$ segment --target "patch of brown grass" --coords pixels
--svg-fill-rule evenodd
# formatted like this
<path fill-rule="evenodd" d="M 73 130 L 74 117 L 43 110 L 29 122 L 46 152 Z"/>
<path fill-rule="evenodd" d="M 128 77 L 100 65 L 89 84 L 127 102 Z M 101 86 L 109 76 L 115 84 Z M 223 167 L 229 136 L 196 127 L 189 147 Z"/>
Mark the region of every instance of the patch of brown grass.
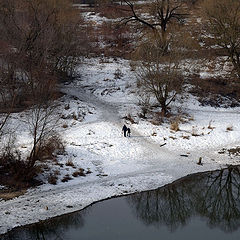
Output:
<path fill-rule="evenodd" d="M 179 131 L 180 130 L 179 125 L 179 119 L 178 118 L 176 119 L 172 122 L 171 121 L 170 129 L 174 131 Z"/>
<path fill-rule="evenodd" d="M 62 140 L 58 135 L 54 135 L 49 138 L 42 144 L 41 148 L 37 150 L 38 159 L 43 161 L 44 160 L 51 159 L 55 161 L 56 160 L 55 153 L 58 154 L 62 154 L 65 152 L 65 148 Z"/>
<path fill-rule="evenodd" d="M 7 201 L 25 194 L 26 193 L 26 189 L 21 189 L 23 190 L 13 191 L 15 190 L 11 191 L 1 191 L 0 194 L 0 199 L 6 200 Z"/>

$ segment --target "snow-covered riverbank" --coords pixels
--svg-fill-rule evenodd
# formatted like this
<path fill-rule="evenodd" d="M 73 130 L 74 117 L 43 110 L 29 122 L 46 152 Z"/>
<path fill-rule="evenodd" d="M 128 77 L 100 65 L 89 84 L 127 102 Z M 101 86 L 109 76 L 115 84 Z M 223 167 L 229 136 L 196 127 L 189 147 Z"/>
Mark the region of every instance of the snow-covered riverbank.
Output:
<path fill-rule="evenodd" d="M 177 132 L 170 130 L 169 123 L 164 123 L 160 125 L 154 125 L 145 120 L 139 119 L 137 115 L 140 110 L 135 92 L 135 78 L 133 73 L 130 69 L 128 61 L 121 60 L 104 62 L 99 59 L 93 59 L 85 62 L 80 70 L 81 78 L 70 84 L 62 86 L 62 91 L 67 94 L 62 98 L 62 115 L 84 114 L 84 120 L 66 117 L 62 120 L 65 127 L 61 129 L 61 134 L 66 144 L 67 155 L 59 155 L 59 162 L 64 165 L 60 172 L 59 180 L 57 185 L 45 184 L 35 189 L 31 189 L 24 195 L 8 201 L 0 201 L 0 234 L 5 232 L 17 226 L 33 223 L 38 221 L 82 209 L 94 202 L 114 196 L 118 196 L 131 193 L 158 188 L 188 174 L 222 168 L 229 164 L 240 164 L 239 156 L 232 156 L 218 153 L 224 148 L 233 148 L 239 145 L 240 133 L 239 108 L 229 109 L 217 109 L 210 107 L 201 107 L 192 96 L 185 96 L 185 100 L 181 104 L 178 100 L 172 108 L 177 110 L 181 106 L 181 112 L 187 113 L 185 123 L 181 123 Z M 91 173 L 84 177 L 77 177 L 65 183 L 61 182 L 61 177 L 68 173 L 72 174 L 75 170 L 70 166 L 66 167 L 65 163 L 70 160 L 78 168 L 90 169 Z M 125 122 L 133 131 L 131 138 L 124 138 L 121 133 L 122 126 Z M 20 147 L 24 148 L 29 141 L 26 134 L 22 132 Z M 133 125 L 122 118 L 130 114 L 137 121 Z M 115 78 L 119 68 L 122 74 L 121 78 Z M 201 156 L 203 165 L 196 164 Z M 18 131 L 23 131 L 20 127 Z"/>

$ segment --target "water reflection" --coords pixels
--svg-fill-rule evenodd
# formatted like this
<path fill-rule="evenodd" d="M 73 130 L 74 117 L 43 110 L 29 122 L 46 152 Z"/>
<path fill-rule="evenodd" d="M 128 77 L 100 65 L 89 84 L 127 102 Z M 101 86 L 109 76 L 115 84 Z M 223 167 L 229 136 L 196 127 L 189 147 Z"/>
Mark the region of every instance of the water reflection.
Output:
<path fill-rule="evenodd" d="M 186 225 L 188 221 L 190 221 L 191 217 L 198 216 L 206 218 L 209 228 L 218 227 L 226 232 L 231 232 L 238 229 L 240 225 L 240 166 L 230 166 L 229 168 L 217 171 L 200 174 L 196 174 L 177 181 L 171 184 L 157 190 L 140 193 L 127 197 L 127 201 L 131 206 L 134 212 L 134 214 L 146 224 L 151 225 L 153 224 L 158 226 L 167 225 L 170 230 L 173 231 L 182 226 Z"/>
<path fill-rule="evenodd" d="M 170 232 L 174 232 L 181 227 L 187 225 L 187 231 L 192 231 L 190 223 L 194 217 L 200 217 L 205 220 L 197 224 L 206 224 L 211 228 L 219 228 L 228 233 L 237 230 L 240 226 L 240 166 L 230 166 L 229 168 L 222 170 L 188 176 L 164 187 L 151 191 L 136 194 L 121 198 L 104 201 L 82 211 L 60 217 L 27 227 L 17 229 L 3 236 L 0 236 L 0 239 L 7 240 L 52 240 L 79 239 L 79 235 L 83 239 L 96 239 L 96 234 L 98 239 L 114 239 L 114 234 L 123 228 L 128 237 L 128 230 L 132 235 L 136 234 L 136 237 L 130 239 L 139 239 L 139 232 L 142 231 L 141 235 L 144 240 L 144 232 L 148 237 L 152 234 L 160 235 L 154 229 L 143 226 L 157 226 L 156 230 L 161 226 L 167 226 Z M 94 236 L 90 237 L 88 232 L 94 232 Z M 200 225 L 200 231 L 202 231 L 202 225 Z M 111 237 L 105 237 L 111 233 Z M 136 216 L 140 221 L 136 221 Z"/>
<path fill-rule="evenodd" d="M 63 216 L 54 218 L 43 222 L 31 225 L 26 227 L 14 230 L 3 236 L 3 238 L 0 237 L 0 239 L 7 240 L 46 240 L 50 239 L 59 240 L 66 240 L 65 236 L 65 232 L 69 230 L 82 228 L 84 225 L 84 218 L 86 214 L 90 212 L 90 206 L 89 208 L 84 210 L 85 211 L 78 212 Z"/>

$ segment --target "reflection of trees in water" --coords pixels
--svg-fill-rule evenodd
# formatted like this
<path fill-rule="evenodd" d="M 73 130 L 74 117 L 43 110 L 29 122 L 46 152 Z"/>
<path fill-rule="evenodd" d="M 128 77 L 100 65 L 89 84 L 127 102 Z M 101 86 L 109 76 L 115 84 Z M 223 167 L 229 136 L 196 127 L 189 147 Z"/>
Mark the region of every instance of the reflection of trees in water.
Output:
<path fill-rule="evenodd" d="M 169 185 L 165 187 L 158 189 L 154 191 L 145 192 L 137 194 L 127 197 L 129 203 L 135 208 L 135 212 L 139 218 L 143 220 L 145 224 L 150 225 L 152 224 L 157 225 L 161 225 L 165 224 L 172 230 L 176 229 L 180 224 L 186 224 L 188 218 L 190 213 L 191 207 L 191 202 L 189 202 L 190 199 L 184 197 L 185 193 L 175 185 Z"/>
<path fill-rule="evenodd" d="M 240 227 L 240 167 L 236 167 L 230 166 L 229 168 L 222 170 L 200 174 L 195 174 L 179 180 L 162 188 L 155 190 L 136 194 L 128 196 L 127 199 L 137 217 L 143 221 L 146 225 L 166 225 L 172 231 L 176 230 L 178 227 L 183 226 L 194 216 L 198 215 L 206 218 L 210 227 L 220 227 L 223 231 L 230 232 L 236 230 Z M 90 207 L 82 211 L 60 217 L 27 227 L 15 230 L 0 238 L 4 240 L 59 240 L 66 239 L 66 232 L 74 228 L 78 229 L 84 226 L 84 216 L 89 213 Z"/>
<path fill-rule="evenodd" d="M 207 218 L 210 227 L 220 227 L 223 231 L 230 232 L 236 230 L 240 225 L 240 167 L 236 167 L 230 166 L 229 168 L 222 170 L 200 174 L 197 174 L 186 177 L 162 188 L 152 191 L 140 193 L 127 197 L 129 203 L 132 207 L 136 215 L 146 224 L 163 225 L 167 225 L 169 229 L 174 230 L 181 226 L 185 225 L 192 216 L 199 215 Z"/>
<path fill-rule="evenodd" d="M 209 225 L 213 227 L 218 226 L 225 231 L 233 231 L 240 227 L 240 167 L 236 167 L 230 166 L 229 168 L 224 170 L 218 171 L 210 175 L 207 180 L 205 189 L 200 196 L 201 196 L 201 200 L 196 201 L 198 204 L 196 210 L 203 216 L 207 217 L 209 220 Z"/>
<path fill-rule="evenodd" d="M 69 229 L 74 229 L 72 228 L 78 229 L 83 227 L 84 225 L 84 216 L 89 212 L 90 208 L 88 208 L 82 211 L 58 217 L 45 221 L 32 225 L 19 229 L 14 230 L 8 233 L 7 235 L 3 236 L 3 240 L 47 240 L 51 239 L 52 240 L 64 240 L 66 239 L 65 234 Z"/>

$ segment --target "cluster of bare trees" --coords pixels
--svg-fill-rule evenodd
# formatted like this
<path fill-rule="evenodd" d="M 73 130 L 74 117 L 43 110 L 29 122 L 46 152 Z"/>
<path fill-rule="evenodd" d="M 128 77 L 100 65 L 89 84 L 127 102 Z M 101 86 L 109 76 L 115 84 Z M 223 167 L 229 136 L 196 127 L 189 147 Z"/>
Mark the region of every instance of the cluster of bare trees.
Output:
<path fill-rule="evenodd" d="M 1 102 L 7 101 L 7 99 L 15 97 L 15 101 L 21 101 L 20 96 L 24 96 L 31 95 L 32 99 L 37 99 L 44 93 L 45 97 L 57 78 L 72 74 L 78 58 L 80 54 L 80 49 L 78 40 L 79 28 L 79 14 L 73 9 L 68 0 L 55 1 L 39 0 L 27 1 L 29 0 L 3 0 L 0 4 L 0 40 L 3 47 L 0 50 L 1 56 L 0 60 L 1 64 Z M 4 94 L 5 89 L 9 93 L 7 98 Z"/>
<path fill-rule="evenodd" d="M 81 29 L 82 20 L 78 11 L 72 7 L 72 0 L 3 0 L 0 3 L 0 109 L 1 113 L 0 124 L 0 136 L 3 135 L 6 124 L 11 112 L 17 111 L 28 108 L 28 118 L 26 122 L 28 124 L 29 132 L 33 138 L 33 146 L 28 158 L 27 167 L 33 168 L 38 157 L 37 153 L 41 151 L 43 144 L 52 132 L 53 128 L 56 124 L 55 106 L 53 105 L 57 92 L 57 83 L 60 81 L 72 76 L 81 56 L 83 52 L 83 33 Z"/>
<path fill-rule="evenodd" d="M 208 34 L 211 34 L 212 39 L 211 43 L 216 45 L 221 48 L 225 50 L 225 54 L 229 59 L 232 64 L 232 72 L 240 78 L 240 2 L 237 0 L 221 0 L 217 1 L 211 0 L 207 1 L 205 0 L 202 8 L 205 18 L 207 19 L 206 28 Z"/>
<path fill-rule="evenodd" d="M 128 5 L 130 14 L 129 16 L 123 19 L 126 24 L 133 24 L 140 29 L 142 36 L 138 43 L 137 49 L 134 55 L 134 60 L 138 60 L 136 72 L 141 88 L 140 96 L 144 94 L 147 96 L 152 95 L 157 101 L 162 110 L 162 114 L 167 115 L 168 107 L 182 89 L 184 78 L 182 74 L 183 70 L 181 63 L 194 57 L 195 58 L 201 48 L 197 39 L 203 38 L 201 30 L 196 37 L 196 32 L 191 27 L 191 15 L 193 4 L 198 3 L 197 8 L 200 6 L 201 12 L 199 27 L 204 29 L 204 34 L 210 38 L 210 48 L 213 46 L 226 50 L 221 56 L 228 56 L 228 60 L 222 58 L 225 62 L 230 60 L 232 66 L 231 73 L 234 73 L 239 79 L 240 73 L 240 5 L 239 0 L 233 0 L 229 1 L 225 0 L 216 1 L 212 0 L 200 1 L 172 0 L 156 0 L 145 6 L 144 13 L 131 1 L 125 0 L 124 2 Z M 191 65 L 188 61 L 189 68 Z M 203 57 L 200 54 L 199 58 Z M 219 61 L 215 55 L 216 60 Z"/>
<path fill-rule="evenodd" d="M 186 5 L 184 1 L 168 0 L 157 0 L 151 3 L 147 9 L 148 13 L 143 15 L 137 10 L 132 2 L 126 0 L 125 2 L 129 7 L 131 13 L 130 16 L 124 19 L 125 23 L 136 23 L 141 27 L 142 37 L 139 43 L 137 49 L 134 55 L 134 60 L 138 60 L 138 63 L 136 67 L 136 72 L 141 88 L 141 95 L 144 93 L 148 95 L 152 94 L 159 104 L 162 110 L 162 116 L 167 115 L 168 107 L 182 89 L 183 77 L 180 70 L 180 64 L 182 59 L 186 58 L 186 53 L 189 52 L 189 45 L 191 37 L 184 29 L 184 24 L 185 20 L 188 16 L 188 12 L 186 12 Z"/>

